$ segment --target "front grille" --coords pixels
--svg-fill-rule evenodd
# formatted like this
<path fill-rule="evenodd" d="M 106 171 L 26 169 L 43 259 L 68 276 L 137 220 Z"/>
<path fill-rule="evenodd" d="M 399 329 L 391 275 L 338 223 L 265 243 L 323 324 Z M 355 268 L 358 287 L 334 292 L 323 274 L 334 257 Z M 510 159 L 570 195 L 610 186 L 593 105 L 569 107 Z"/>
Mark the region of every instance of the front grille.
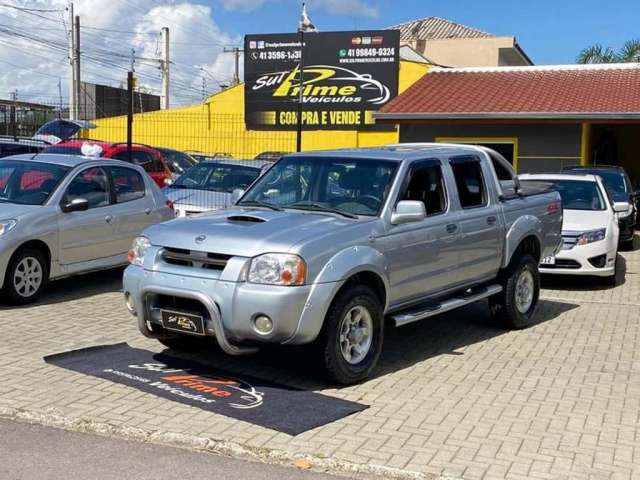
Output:
<path fill-rule="evenodd" d="M 570 231 L 563 231 L 562 234 L 563 241 L 562 250 L 569 250 L 575 247 L 580 236 L 582 232 Z"/>
<path fill-rule="evenodd" d="M 164 262 L 168 264 L 194 268 L 199 268 L 213 270 L 224 270 L 228 261 L 232 256 L 226 255 L 190 250 L 165 247 L 161 253 L 161 257 Z"/>
<path fill-rule="evenodd" d="M 581 268 L 581 264 L 575 260 L 567 259 L 563 259 L 555 258 L 555 264 L 546 264 L 541 266 L 541 268 L 546 269 L 577 269 Z"/>

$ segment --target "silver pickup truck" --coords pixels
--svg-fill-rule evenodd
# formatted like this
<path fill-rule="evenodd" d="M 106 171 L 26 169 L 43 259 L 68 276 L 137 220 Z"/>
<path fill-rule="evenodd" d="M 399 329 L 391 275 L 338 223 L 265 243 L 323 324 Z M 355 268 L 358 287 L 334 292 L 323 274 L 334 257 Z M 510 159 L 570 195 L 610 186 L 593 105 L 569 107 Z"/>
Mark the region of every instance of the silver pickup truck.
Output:
<path fill-rule="evenodd" d="M 142 333 L 174 349 L 190 349 L 212 337 L 227 354 L 251 353 L 262 344 L 315 344 L 318 358 L 331 381 L 349 385 L 369 376 L 382 351 L 385 323 L 398 326 L 421 320 L 488 297 L 491 312 L 511 328 L 523 328 L 533 323 L 539 296 L 539 259 L 555 253 L 561 246 L 562 207 L 559 193 L 544 186 L 521 187 L 507 160 L 489 149 L 459 145 L 409 144 L 370 149 L 311 152 L 284 157 L 249 187 L 233 208 L 171 221 L 151 227 L 135 240 L 129 256 L 131 264 L 124 273 L 124 298 Z"/>

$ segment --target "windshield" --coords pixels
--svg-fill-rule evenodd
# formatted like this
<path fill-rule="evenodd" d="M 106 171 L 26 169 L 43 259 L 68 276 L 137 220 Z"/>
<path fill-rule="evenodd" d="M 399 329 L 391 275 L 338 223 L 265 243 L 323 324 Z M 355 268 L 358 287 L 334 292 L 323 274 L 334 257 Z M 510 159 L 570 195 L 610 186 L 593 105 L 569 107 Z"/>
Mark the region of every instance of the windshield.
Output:
<path fill-rule="evenodd" d="M 187 155 L 177 151 L 166 149 L 158 149 L 168 162 L 170 168 L 172 172 L 183 173 L 188 169 L 197 163 Z"/>
<path fill-rule="evenodd" d="M 382 160 L 358 159 L 343 159 L 300 157 L 286 157 L 277 163 L 248 191 L 239 204 L 267 204 L 281 208 L 293 208 L 342 212 L 348 214 L 371 216 L 378 215 L 386 198 L 396 170 L 396 163 Z"/>
<path fill-rule="evenodd" d="M 0 160 L 0 202 L 30 205 L 41 205 L 45 203 L 69 170 L 69 167 L 30 161 L 26 162 L 10 160 Z"/>
<path fill-rule="evenodd" d="M 607 190 L 607 191 L 614 201 L 621 201 L 628 202 L 631 188 L 627 183 L 624 175 L 618 172 L 607 172 L 599 171 L 594 173 L 600 176 Z"/>
<path fill-rule="evenodd" d="M 182 174 L 170 188 L 183 188 L 205 190 L 220 192 L 231 193 L 237 189 L 245 189 L 259 176 L 260 172 L 258 169 L 234 165 L 218 164 L 213 163 L 211 164 L 198 164 L 189 168 L 183 175 Z"/>
<path fill-rule="evenodd" d="M 598 184 L 593 181 L 565 180 L 557 180 L 538 179 L 522 181 L 524 182 L 539 182 L 552 183 L 556 189 L 560 194 L 562 199 L 563 209 L 572 210 L 595 211 L 601 211 L 606 209 L 606 203 Z"/>

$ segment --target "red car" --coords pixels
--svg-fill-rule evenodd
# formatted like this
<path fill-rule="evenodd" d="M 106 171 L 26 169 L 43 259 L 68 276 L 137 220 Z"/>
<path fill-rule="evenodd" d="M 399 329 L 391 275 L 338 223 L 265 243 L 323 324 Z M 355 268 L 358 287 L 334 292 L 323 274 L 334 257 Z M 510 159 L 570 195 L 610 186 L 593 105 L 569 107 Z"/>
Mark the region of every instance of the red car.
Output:
<path fill-rule="evenodd" d="M 44 149 L 44 153 L 53 153 L 75 155 L 83 155 L 82 149 L 83 145 L 88 144 L 97 146 L 102 149 L 99 155 L 102 158 L 111 158 L 126 161 L 130 161 L 135 164 L 140 166 L 152 177 L 156 184 L 162 188 L 171 183 L 174 176 L 174 172 L 171 165 L 159 151 L 151 147 L 133 143 L 130 157 L 126 143 L 110 143 L 99 141 L 78 139 L 66 140 Z"/>

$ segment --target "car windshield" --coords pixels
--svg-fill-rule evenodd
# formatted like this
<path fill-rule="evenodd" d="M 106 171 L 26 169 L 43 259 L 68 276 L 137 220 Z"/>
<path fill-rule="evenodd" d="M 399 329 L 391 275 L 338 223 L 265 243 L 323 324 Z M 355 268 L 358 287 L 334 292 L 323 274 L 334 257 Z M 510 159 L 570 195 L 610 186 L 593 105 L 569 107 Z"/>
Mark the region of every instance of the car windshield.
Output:
<path fill-rule="evenodd" d="M 595 211 L 601 211 L 606 209 L 606 204 L 601 191 L 597 183 L 593 181 L 567 180 L 557 180 L 537 179 L 535 180 L 527 180 L 525 181 L 552 183 L 561 196 L 562 200 L 563 209 L 572 210 Z"/>
<path fill-rule="evenodd" d="M 628 202 L 630 193 L 630 185 L 627 185 L 625 177 L 622 173 L 616 172 L 612 172 L 596 171 L 595 174 L 600 176 L 609 194 L 614 201 L 621 201 Z"/>
<path fill-rule="evenodd" d="M 218 192 L 231 193 L 237 189 L 245 189 L 261 174 L 259 169 L 235 165 L 211 163 L 201 163 L 191 167 L 182 175 L 175 182 L 170 188 L 194 189 Z"/>
<path fill-rule="evenodd" d="M 384 203 L 396 171 L 396 163 L 382 160 L 337 158 L 297 157 L 284 157 L 277 163 L 262 177 L 258 180 L 240 201 L 239 205 L 263 204 L 281 208 L 291 208 L 322 211 L 355 215 L 373 216 L 378 215 Z"/>
<path fill-rule="evenodd" d="M 186 155 L 180 152 L 172 150 L 166 149 L 159 149 L 162 155 L 166 158 L 170 165 L 170 169 L 175 172 L 180 173 L 184 173 L 188 169 L 194 165 L 195 165 L 195 161 Z"/>
<path fill-rule="evenodd" d="M 30 205 L 43 205 L 70 169 L 64 166 L 30 161 L 18 161 L 4 158 L 0 163 L 0 203 L 12 203 Z"/>

